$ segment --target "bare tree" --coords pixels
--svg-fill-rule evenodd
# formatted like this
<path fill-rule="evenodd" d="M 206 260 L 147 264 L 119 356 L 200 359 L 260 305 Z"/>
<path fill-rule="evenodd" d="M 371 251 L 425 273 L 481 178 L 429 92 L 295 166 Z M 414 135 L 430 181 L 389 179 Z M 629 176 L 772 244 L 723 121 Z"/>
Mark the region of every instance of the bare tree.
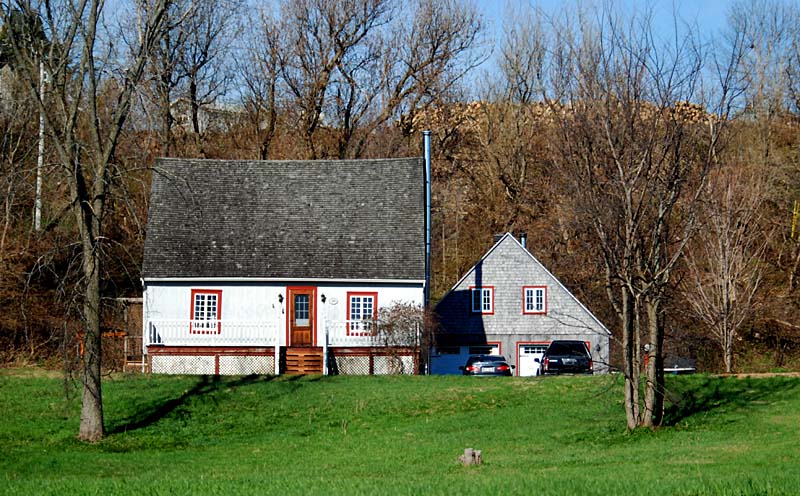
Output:
<path fill-rule="evenodd" d="M 524 105 L 538 101 L 542 93 L 543 66 L 548 47 L 548 43 L 544 21 L 541 14 L 527 10 L 521 12 L 513 9 L 506 13 L 504 25 L 505 36 L 501 41 L 498 66 L 502 75 L 502 89 L 506 96 L 507 101 Z"/>
<path fill-rule="evenodd" d="M 470 3 L 457 0 L 418 0 L 410 11 L 410 17 L 405 28 L 399 28 L 391 50 L 383 57 L 386 64 L 383 72 L 384 90 L 380 100 L 385 102 L 379 115 L 367 128 L 368 133 L 393 118 L 399 118 L 401 128 L 406 135 L 412 133 L 415 113 L 427 109 L 434 102 L 453 94 L 458 94 L 457 87 L 466 75 L 485 58 L 485 25 L 481 16 Z"/>
<path fill-rule="evenodd" d="M 390 373 L 399 374 L 415 373 L 403 359 L 412 353 L 416 354 L 424 364 L 428 363 L 425 354 L 433 345 L 433 338 L 435 329 L 438 325 L 434 312 L 425 310 L 421 306 L 405 302 L 395 302 L 391 306 L 380 309 L 376 320 L 375 335 L 378 342 L 387 350 L 389 362 Z"/>
<path fill-rule="evenodd" d="M 415 113 L 448 92 L 481 60 L 480 48 L 484 28 L 480 17 L 474 8 L 458 0 L 417 0 L 409 6 L 395 0 L 303 0 L 280 3 L 280 8 L 262 14 L 262 41 L 254 49 L 263 71 L 262 83 L 257 83 L 250 74 L 248 87 L 270 97 L 270 102 L 283 100 L 288 125 L 305 143 L 304 155 L 309 158 L 336 156 L 341 158 L 363 156 L 370 141 L 381 128 L 399 120 L 404 133 L 411 133 Z"/>
<path fill-rule="evenodd" d="M 244 51 L 244 58 L 237 66 L 244 89 L 243 100 L 246 113 L 258 147 L 258 159 L 265 160 L 270 158 L 271 147 L 277 131 L 279 97 L 278 93 L 280 36 L 278 31 L 273 25 L 273 17 L 263 14 L 250 27 L 249 32 L 253 34 L 250 40 L 250 49 Z"/>
<path fill-rule="evenodd" d="M 728 26 L 727 39 L 731 46 L 741 42 L 745 45 L 737 72 L 743 91 L 745 115 L 766 123 L 778 117 L 791 106 L 790 81 L 792 72 L 796 70 L 792 65 L 792 54 L 795 46 L 800 38 L 800 9 L 796 2 L 784 0 L 737 0 L 730 5 L 728 12 Z M 766 125 L 761 132 L 768 133 L 770 128 Z M 769 149 L 765 148 L 763 152 L 765 156 L 769 156 Z M 765 138 L 764 143 L 770 142 Z"/>
<path fill-rule="evenodd" d="M 547 144 L 552 131 L 553 120 L 549 107 L 540 101 L 542 93 L 542 65 L 548 46 L 541 18 L 526 12 L 510 11 L 499 55 L 498 68 L 502 77 L 487 75 L 486 90 L 480 103 L 468 106 L 461 111 L 469 118 L 462 126 L 463 131 L 468 131 L 475 151 L 470 160 L 463 160 L 458 163 L 461 172 L 472 183 L 476 196 L 472 202 L 476 214 L 491 224 L 491 232 L 505 232 L 526 229 L 541 217 L 554 190 L 551 186 L 555 179 L 550 170 L 551 162 L 547 154 Z"/>
<path fill-rule="evenodd" d="M 728 15 L 728 38 L 742 38 L 744 47 L 741 68 L 738 74 L 742 91 L 742 114 L 745 125 L 739 134 L 741 162 L 757 163 L 777 179 L 768 193 L 771 204 L 775 205 L 777 215 L 785 221 L 792 216 L 792 207 L 797 200 L 796 153 L 786 145 L 786 133 L 792 134 L 793 121 L 796 117 L 798 98 L 798 48 L 800 44 L 800 6 L 795 2 L 783 0 L 743 0 L 732 3 Z M 777 256 L 773 262 L 786 274 L 786 294 L 795 292 L 800 264 L 800 241 L 784 235 L 779 237 L 781 243 L 775 242 Z"/>
<path fill-rule="evenodd" d="M 177 0 L 171 3 L 159 42 L 151 54 L 147 69 L 151 83 L 150 92 L 155 103 L 160 140 L 161 154 L 168 157 L 171 153 L 174 146 L 173 127 L 175 120 L 172 107 L 176 89 L 180 87 L 186 76 L 179 70 L 183 55 L 190 33 L 183 23 L 183 17 L 191 11 L 191 2 L 186 0 Z"/>
<path fill-rule="evenodd" d="M 765 191 L 763 176 L 760 172 L 745 171 L 740 167 L 727 167 L 711 177 L 707 197 L 700 209 L 703 225 L 696 235 L 693 248 L 687 252 L 688 277 L 683 281 L 687 301 L 695 316 L 707 327 L 722 349 L 726 373 L 733 371 L 733 346 L 742 325 L 751 315 L 755 297 L 764 273 L 764 265 L 761 258 L 765 251 L 770 236 L 763 228 L 764 195 Z"/>
<path fill-rule="evenodd" d="M 694 229 L 695 207 L 709 172 L 715 164 L 723 119 L 706 113 L 705 108 L 719 108 L 705 101 L 701 107 L 683 103 L 699 99 L 703 57 L 693 36 L 676 37 L 672 45 L 662 46 L 654 37 L 649 16 L 621 16 L 609 11 L 593 12 L 578 11 L 577 16 L 552 21 L 554 44 L 546 59 L 541 84 L 558 132 L 552 143 L 553 156 L 559 169 L 564 173 L 577 209 L 591 226 L 604 263 L 607 294 L 619 321 L 627 427 L 659 425 L 663 412 L 663 346 L 665 322 L 664 305 L 675 268 Z M 639 390 L 643 343 L 650 344 L 643 394 Z M 720 101 L 724 107 L 730 96 L 723 79 Z"/>
<path fill-rule="evenodd" d="M 86 441 L 96 441 L 104 436 L 104 424 L 101 385 L 100 289 L 103 233 L 102 223 L 111 190 L 115 149 L 129 112 L 135 88 L 140 81 L 149 56 L 160 38 L 169 0 L 155 0 L 151 3 L 143 2 L 134 5 L 139 24 L 135 41 L 127 54 L 118 54 L 103 30 L 104 2 L 97 0 L 77 1 L 46 1 L 38 5 L 20 0 L 18 4 L 24 9 L 34 12 L 41 18 L 52 44 L 46 59 L 46 69 L 53 81 L 51 90 L 54 104 L 45 109 L 45 103 L 38 98 L 38 64 L 17 43 L 12 42 L 13 51 L 20 63 L 20 73 L 45 116 L 45 125 L 70 191 L 70 199 L 79 235 L 82 259 L 82 312 L 83 326 L 82 407 L 79 438 Z M 110 99 L 107 108 L 100 105 L 100 94 Z M 0 20 L 6 23 L 8 11 L 2 7 Z M 119 65 L 115 64 L 114 56 L 118 56 Z"/>
<path fill-rule="evenodd" d="M 10 76 L 6 78 L 0 77 L 0 88 L 2 92 L 0 99 L 0 195 L 3 199 L 2 204 L 2 228 L 0 228 L 0 267 L 5 267 L 10 238 L 15 226 L 23 225 L 21 213 L 27 211 L 23 208 L 30 193 L 29 181 L 34 142 L 29 116 L 36 111 L 33 103 L 16 78 Z M 10 282 L 5 276 L 0 279 L 0 288 Z"/>
<path fill-rule="evenodd" d="M 38 76 L 39 96 L 41 100 L 45 100 L 46 75 L 44 71 L 44 58 L 48 41 L 41 21 L 35 12 L 22 8 L 10 6 L 7 18 L 0 32 L 0 69 L 9 65 L 13 70 L 19 61 L 14 52 L 14 45 L 25 52 L 29 57 L 39 61 L 39 72 Z M 39 118 L 38 157 L 36 171 L 36 181 L 34 205 L 34 229 L 39 232 L 42 227 L 42 198 L 44 147 L 44 132 L 43 117 L 40 112 Z M 15 40 L 11 41 L 10 36 L 16 36 Z M 9 91 L 9 95 L 14 94 Z"/>
<path fill-rule="evenodd" d="M 791 110 L 796 113 L 800 112 L 800 29 L 795 34 L 794 40 L 792 40 L 789 55 L 789 63 L 787 68 L 788 78 L 788 87 L 791 106 Z"/>
<path fill-rule="evenodd" d="M 201 156 L 205 154 L 203 143 L 208 119 L 202 115 L 202 109 L 213 105 L 228 89 L 233 77 L 233 41 L 240 28 L 239 22 L 241 7 L 239 0 L 176 0 L 170 7 L 159 44 L 152 56 L 147 68 L 151 78 L 150 91 L 157 110 L 162 154 L 169 155 L 175 143 L 173 128 L 178 121 L 193 138 L 195 147 Z"/>
<path fill-rule="evenodd" d="M 242 4 L 240 0 L 195 0 L 194 8 L 181 25 L 183 30 L 189 33 L 183 56 L 179 62 L 182 73 L 186 76 L 187 84 L 186 95 L 189 105 L 191 127 L 199 154 L 205 157 L 205 152 L 203 144 L 205 127 L 201 122 L 200 109 L 215 104 L 220 97 L 225 94 L 232 81 L 233 53 L 232 45 L 240 29 L 239 18 Z"/>
<path fill-rule="evenodd" d="M 329 119 L 330 103 L 338 69 L 348 59 L 359 58 L 366 64 L 373 56 L 369 42 L 377 29 L 388 22 L 392 7 L 389 0 L 302 0 L 282 3 L 278 16 L 271 16 L 265 29 L 277 29 L 282 43 L 278 53 L 281 78 L 295 110 L 296 125 L 300 135 L 304 141 L 308 158 L 318 158 L 321 153 L 316 137 L 318 129 Z M 340 89 L 338 98 L 343 98 Z"/>

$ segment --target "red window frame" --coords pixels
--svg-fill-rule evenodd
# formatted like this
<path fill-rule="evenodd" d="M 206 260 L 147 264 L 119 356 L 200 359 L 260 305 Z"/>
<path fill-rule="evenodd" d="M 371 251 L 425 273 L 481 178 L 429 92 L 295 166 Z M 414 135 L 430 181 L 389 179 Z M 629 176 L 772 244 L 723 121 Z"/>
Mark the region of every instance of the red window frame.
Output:
<path fill-rule="evenodd" d="M 495 312 L 495 290 L 494 286 L 470 286 L 470 305 L 471 313 L 476 314 L 489 315 L 493 315 Z M 483 311 L 483 290 L 487 289 L 490 290 L 491 300 L 491 309 L 487 311 Z M 481 308 L 477 309 L 474 306 L 474 291 L 481 291 Z"/>
<path fill-rule="evenodd" d="M 372 325 L 370 330 L 352 329 L 351 326 L 351 313 L 352 297 L 372 297 L 372 315 L 373 321 L 377 320 L 378 298 L 378 292 L 348 292 L 347 297 L 347 336 L 372 336 L 376 334 L 377 330 L 376 326 Z M 362 320 L 363 318 L 363 308 L 362 310 Z"/>
<path fill-rule="evenodd" d="M 523 314 L 528 315 L 542 315 L 547 314 L 548 310 L 548 286 L 523 286 L 522 293 L 522 308 Z M 535 309 L 535 289 L 543 289 L 543 310 L 539 311 Z M 527 294 L 526 294 L 528 290 L 534 290 L 534 310 L 528 310 L 527 305 Z"/>
<path fill-rule="evenodd" d="M 190 328 L 189 330 L 191 334 L 221 334 L 221 326 L 222 290 L 206 289 L 191 289 L 190 314 Z M 199 321 L 195 321 L 195 306 L 196 296 L 197 294 L 210 295 L 216 295 L 216 319 L 214 320 L 204 319 L 210 321 L 208 323 L 215 322 L 215 326 L 204 329 L 200 328 L 195 324 Z"/>

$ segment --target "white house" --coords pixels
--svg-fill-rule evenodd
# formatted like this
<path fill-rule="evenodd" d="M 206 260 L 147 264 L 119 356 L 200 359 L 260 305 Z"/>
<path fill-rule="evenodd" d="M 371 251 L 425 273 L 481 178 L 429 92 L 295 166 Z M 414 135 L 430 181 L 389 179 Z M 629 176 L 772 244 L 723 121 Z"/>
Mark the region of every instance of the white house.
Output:
<path fill-rule="evenodd" d="M 586 342 L 593 357 L 595 372 L 606 372 L 608 367 L 610 331 L 551 273 L 526 249 L 524 237 L 519 241 L 506 232 L 488 251 L 451 289 L 436 306 L 440 322 L 430 360 L 431 373 L 460 373 L 458 367 L 465 364 L 468 357 L 475 354 L 503 354 L 515 368 L 515 374 L 522 376 L 537 375 L 539 370 L 538 361 L 552 340 L 581 340 Z"/>
<path fill-rule="evenodd" d="M 152 373 L 211 374 L 291 373 L 330 373 L 353 374 L 414 373 L 419 363 L 416 342 L 387 342 L 374 331 L 379 310 L 400 303 L 422 306 L 425 286 L 424 164 L 421 158 L 330 161 L 239 161 L 159 159 L 154 173 L 143 267 L 143 352 Z"/>

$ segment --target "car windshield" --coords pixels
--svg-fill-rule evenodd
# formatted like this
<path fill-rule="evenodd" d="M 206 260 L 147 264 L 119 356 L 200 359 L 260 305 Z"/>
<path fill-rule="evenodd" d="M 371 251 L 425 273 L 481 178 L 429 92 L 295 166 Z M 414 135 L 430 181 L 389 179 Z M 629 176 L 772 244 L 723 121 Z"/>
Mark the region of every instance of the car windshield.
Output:
<path fill-rule="evenodd" d="M 549 346 L 548 354 L 555 355 L 586 355 L 586 350 L 585 345 L 581 342 L 575 341 L 573 342 L 554 342 Z"/>

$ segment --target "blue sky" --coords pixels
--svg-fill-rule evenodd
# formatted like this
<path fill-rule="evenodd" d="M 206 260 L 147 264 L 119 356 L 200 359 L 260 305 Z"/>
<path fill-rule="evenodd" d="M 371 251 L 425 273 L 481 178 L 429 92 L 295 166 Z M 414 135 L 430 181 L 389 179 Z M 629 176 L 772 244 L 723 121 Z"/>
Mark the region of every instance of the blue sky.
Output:
<path fill-rule="evenodd" d="M 684 22 L 691 23 L 696 22 L 703 32 L 717 31 L 725 25 L 726 12 L 731 0 L 657 0 L 643 1 L 629 0 L 610 1 L 611 5 L 620 6 L 629 11 L 653 9 L 656 29 L 672 30 L 672 22 L 677 17 L 680 24 Z M 496 34 L 500 34 L 505 13 L 510 6 L 518 8 L 540 8 L 547 12 L 556 12 L 564 5 L 575 5 L 577 1 L 549 0 L 475 0 L 476 4 L 492 25 L 493 30 Z M 585 6 L 602 5 L 602 1 L 581 1 Z"/>
<path fill-rule="evenodd" d="M 489 26 L 489 32 L 494 42 L 494 51 L 468 78 L 468 85 L 474 90 L 481 87 L 480 81 L 493 78 L 493 74 L 496 69 L 495 56 L 503 35 L 503 23 L 508 11 L 522 12 L 526 9 L 541 9 L 547 14 L 557 14 L 564 6 L 574 8 L 577 4 L 591 8 L 600 7 L 606 2 L 614 8 L 621 8 L 623 13 L 652 10 L 653 16 L 653 26 L 656 36 L 669 41 L 673 38 L 676 26 L 680 32 L 688 29 L 699 32 L 705 42 L 710 42 L 712 38 L 719 38 L 726 26 L 727 12 L 733 0 L 648 0 L 644 1 L 632 0 L 472 0 L 482 13 Z"/>
<path fill-rule="evenodd" d="M 727 9 L 732 0 L 651 0 L 647 1 L 625 0 L 608 1 L 612 6 L 622 8 L 626 11 L 647 10 L 648 8 L 653 10 L 654 27 L 658 33 L 668 37 L 671 33 L 676 19 L 679 28 L 688 24 L 697 27 L 704 36 L 718 35 L 725 26 Z M 528 8 L 540 8 L 549 13 L 557 13 L 564 5 L 573 6 L 577 4 L 576 0 L 474 0 L 477 6 L 483 13 L 490 26 L 490 30 L 496 43 L 502 38 L 503 19 L 511 6 L 516 10 Z M 589 7 L 602 5 L 603 1 L 584 0 L 581 4 Z"/>

